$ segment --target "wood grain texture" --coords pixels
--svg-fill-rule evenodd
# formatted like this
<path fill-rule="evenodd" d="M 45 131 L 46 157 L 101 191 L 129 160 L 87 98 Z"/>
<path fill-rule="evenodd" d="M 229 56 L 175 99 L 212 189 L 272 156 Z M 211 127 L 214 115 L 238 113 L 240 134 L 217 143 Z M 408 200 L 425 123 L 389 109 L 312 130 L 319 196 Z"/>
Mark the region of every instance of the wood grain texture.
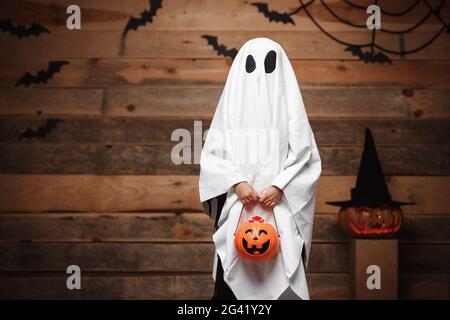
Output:
<path fill-rule="evenodd" d="M 87 174 L 110 175 L 199 175 L 199 164 L 194 163 L 194 152 L 179 164 L 174 163 L 175 159 L 180 159 L 180 153 L 173 147 L 178 143 L 159 145 L 127 145 L 107 144 L 101 145 L 31 144 L 0 144 L 0 174 Z M 383 172 L 387 175 L 397 174 L 402 175 L 450 175 L 450 147 L 424 147 L 381 147 L 377 148 L 380 160 L 383 165 Z M 322 162 L 322 175 L 351 175 L 357 173 L 360 162 L 362 147 L 319 147 L 319 151 Z"/>
<path fill-rule="evenodd" d="M 446 245 L 416 245 L 418 246 L 406 244 L 399 247 L 399 270 L 408 273 L 448 273 L 450 269 L 450 247 Z"/>
<path fill-rule="evenodd" d="M 302 11 L 293 16 L 296 26 L 279 23 L 271 23 L 249 2 L 238 0 L 223 1 L 179 0 L 175 2 L 169 1 L 163 2 L 163 7 L 157 12 L 157 17 L 150 26 L 145 27 L 154 30 L 228 30 L 232 31 L 247 30 L 277 30 L 281 31 L 304 30 L 313 31 L 318 29 L 306 16 Z M 90 30 L 122 30 L 130 16 L 137 16 L 140 12 L 148 7 L 148 0 L 128 0 L 126 6 L 119 0 L 98 0 L 94 2 L 87 0 L 80 0 L 76 2 L 83 8 L 83 29 Z M 70 0 L 59 0 L 57 4 L 49 0 L 34 0 L 23 3 L 12 0 L 3 0 L 0 5 L 0 9 L 5 16 L 11 16 L 22 23 L 31 23 L 37 19 L 32 13 L 39 11 L 39 22 L 48 26 L 51 30 L 64 29 L 66 25 L 65 17 L 57 14 L 71 4 Z M 400 29 L 405 28 L 419 21 L 428 11 L 422 2 L 408 14 L 398 17 L 383 16 L 383 26 L 387 28 Z M 321 2 L 317 1 L 309 7 L 310 11 L 325 29 L 332 31 L 361 31 L 338 22 L 326 10 Z M 367 16 L 365 10 L 355 10 L 338 0 L 329 0 L 325 2 L 340 16 L 361 24 L 365 23 Z M 268 0 L 270 9 L 282 12 L 292 12 L 299 5 L 291 0 Z M 382 9 L 395 12 L 401 12 L 411 5 L 413 1 L 398 0 L 381 2 Z M 437 19 L 427 19 L 421 30 L 435 30 L 439 25 Z M 449 6 L 445 3 L 441 11 L 443 19 L 449 17 Z M 437 1 L 431 1 L 432 6 L 436 7 Z"/>
<path fill-rule="evenodd" d="M 213 243 L 207 243 L 78 243 L 25 243 L 0 243 L 2 258 L 0 262 L 0 271 L 65 271 L 68 265 L 75 264 L 85 271 L 132 272 L 207 272 L 213 269 Z M 399 249 L 399 272 L 408 273 L 447 273 L 450 268 L 450 254 L 449 245 L 436 245 L 400 244 Z M 349 272 L 349 245 L 337 243 L 317 243 L 312 245 L 308 268 L 308 272 Z"/>
<path fill-rule="evenodd" d="M 383 118 L 394 117 L 416 118 L 418 116 L 432 117 L 449 115 L 449 90 L 436 91 L 418 90 L 404 90 L 384 88 L 306 88 L 302 88 L 302 94 L 306 110 L 310 118 L 317 117 L 379 117 Z M 155 87 L 110 88 L 105 93 L 105 114 L 110 115 L 133 116 L 173 116 L 198 117 L 203 118 L 212 116 L 214 112 L 222 91 L 222 87 L 203 87 L 199 86 L 191 87 Z"/>
<path fill-rule="evenodd" d="M 99 89 L 49 89 L 45 88 L 33 89 L 16 89 L 0 88 L 0 115 L 34 115 L 43 113 L 45 115 L 97 115 L 137 117 L 175 117 L 203 119 L 212 117 L 221 94 L 223 87 L 207 85 L 194 85 L 185 86 L 160 85 L 156 86 L 118 87 L 111 87 L 103 91 Z M 383 87 L 379 88 L 347 88 L 343 87 L 337 88 L 330 87 L 314 88 L 307 87 L 301 90 L 309 118 L 358 118 L 365 117 L 386 119 L 391 118 L 401 118 L 408 119 L 449 117 L 449 107 L 450 95 L 449 90 L 429 90 L 399 89 Z"/>
<path fill-rule="evenodd" d="M 52 132 L 40 139 L 20 140 L 20 144 L 48 143 L 75 144 L 144 144 L 149 145 L 172 144 L 172 134 L 176 129 L 188 130 L 191 137 L 195 135 L 201 136 L 210 126 L 211 118 L 201 119 L 164 118 L 144 117 L 124 117 L 60 116 L 56 118 L 62 120 Z M 364 145 L 364 128 L 371 128 L 377 147 L 388 146 L 441 146 L 450 145 L 450 119 L 437 118 L 433 119 L 408 120 L 398 119 L 346 119 L 318 118 L 309 119 L 318 146 L 335 146 Z M 30 128 L 34 130 L 45 124 L 47 120 L 55 118 L 42 116 L 0 116 L 0 143 L 16 143 L 23 132 Z"/>
<path fill-rule="evenodd" d="M 82 290 L 66 290 L 66 275 L 56 274 L 49 275 L 37 274 L 25 276 L 15 273 L 0 276 L 0 299 L 52 299 L 148 299 L 210 299 L 213 292 L 213 280 L 210 273 L 192 274 L 130 274 L 90 273 L 82 277 Z M 310 293 L 312 299 L 349 299 L 348 275 L 344 273 L 308 273 L 307 277 Z M 413 285 L 417 282 L 415 278 L 407 284 Z"/>
<path fill-rule="evenodd" d="M 58 115 L 62 114 L 83 115 L 101 115 L 101 110 L 102 100 L 103 94 L 102 90 L 96 89 L 68 89 L 64 90 L 32 89 L 0 89 L 0 114 L 4 115 L 25 114 L 33 115 L 48 114 Z"/>
<path fill-rule="evenodd" d="M 0 212 L 143 212 L 151 211 L 156 212 L 166 211 L 170 212 L 201 211 L 198 193 L 198 176 L 119 176 L 73 175 L 0 175 Z M 403 207 L 404 214 L 448 214 L 448 198 L 445 192 L 436 192 L 436 190 L 445 190 L 450 182 L 448 177 L 419 176 L 415 177 L 401 176 L 393 176 L 386 179 L 392 198 L 401 201 L 413 201 L 417 204 Z M 333 201 L 350 199 L 350 190 L 355 184 L 355 176 L 322 176 L 319 180 L 317 192 L 316 212 L 336 214 L 339 208 L 325 204 L 326 201 Z"/>
<path fill-rule="evenodd" d="M 85 271 L 156 272 L 209 272 L 213 267 L 213 257 L 214 252 L 212 243 L 113 243 L 0 243 L 2 258 L 0 262 L 0 271 L 65 271 L 68 265 L 75 264 Z M 308 267 L 308 272 L 348 272 L 348 244 L 316 244 L 312 247 Z M 426 252 L 421 254 L 426 256 Z"/>
<path fill-rule="evenodd" d="M 80 214 L 68 213 L 32 214 L 8 213 L 0 214 L 0 241 L 7 242 L 27 241 L 38 242 L 138 242 L 210 242 L 213 231 L 213 221 L 205 214 L 200 212 L 179 214 L 169 213 L 86 213 Z M 401 243 L 407 243 L 450 244 L 450 215 L 405 215 L 399 238 Z M 337 214 L 316 214 L 314 219 L 313 238 L 313 243 L 340 242 L 346 242 L 350 239 L 339 226 L 337 220 Z"/>
<path fill-rule="evenodd" d="M 112 59 L 92 58 L 76 58 L 68 59 L 70 65 L 65 65 L 63 71 L 57 73 L 45 84 L 45 88 L 92 88 L 116 86 L 139 85 L 216 85 L 223 86 L 231 65 L 231 61 L 218 58 L 171 59 L 167 58 L 125 58 L 121 57 Z M 365 64 L 360 61 L 344 60 L 303 60 L 290 58 L 291 63 L 302 89 L 309 87 L 328 87 L 352 86 L 348 90 L 360 87 L 370 86 L 377 87 L 413 89 L 427 88 L 450 88 L 450 64 L 447 60 L 437 61 L 395 61 L 393 65 Z M 27 72 L 35 72 L 48 65 L 48 58 L 8 58 L 0 59 L 0 87 L 12 88 L 20 77 Z M 412 90 L 412 93 L 421 91 Z"/>
<path fill-rule="evenodd" d="M 354 298 L 358 300 L 398 300 L 398 239 L 353 239 L 351 242 L 350 256 L 351 264 L 352 289 L 354 289 Z M 368 283 L 380 285 L 370 289 Z M 376 266 L 378 269 L 369 270 L 369 266 Z M 376 280 L 369 281 L 369 276 L 373 276 Z"/>
<path fill-rule="evenodd" d="M 64 58 L 113 58 L 118 57 L 121 50 L 121 38 L 122 30 L 88 30 L 81 32 L 74 32 L 60 29 L 38 38 L 30 38 L 25 42 L 4 34 L 0 34 L 0 46 L 5 49 L 0 52 L 0 58 L 10 58 L 14 57 L 27 58 L 33 57 Z M 211 34 L 211 30 L 193 31 L 180 31 L 143 29 L 138 32 L 128 32 L 123 56 L 135 58 L 217 58 L 217 54 L 201 35 Z M 214 31 L 213 35 L 218 37 L 219 41 L 230 48 L 235 47 L 239 49 L 248 39 L 260 37 L 267 37 L 281 44 L 285 50 L 289 58 L 300 59 L 338 59 L 355 60 L 359 58 L 344 50 L 345 46 L 331 40 L 320 31 Z M 445 37 L 441 35 L 427 49 L 407 56 L 404 59 L 421 60 L 447 60 L 449 51 L 449 44 Z M 356 44 L 370 44 L 371 34 L 370 30 L 363 29 L 358 32 L 335 32 L 333 35 L 344 41 Z M 405 36 L 405 50 L 416 48 L 433 37 L 437 33 L 424 31 Z M 398 50 L 398 36 L 380 32 L 376 42 L 384 47 Z M 393 55 L 392 59 L 397 60 L 401 57 L 397 55 Z"/>
<path fill-rule="evenodd" d="M 213 282 L 211 274 L 171 274 L 161 275 L 155 274 L 136 274 L 132 275 L 101 273 L 90 273 L 82 277 L 82 290 L 66 290 L 66 274 L 31 274 L 3 273 L 0 278 L 0 299 L 7 299 L 203 299 L 210 300 L 213 289 Z M 402 274 L 399 278 L 399 299 L 449 299 L 450 275 L 443 275 Z M 350 299 L 349 275 L 345 273 L 307 273 L 310 294 L 312 299 Z"/>
<path fill-rule="evenodd" d="M 450 300 L 450 274 L 434 274 L 424 275 L 406 274 L 404 275 L 400 275 L 399 280 L 399 297 L 409 299 L 441 299 Z"/>

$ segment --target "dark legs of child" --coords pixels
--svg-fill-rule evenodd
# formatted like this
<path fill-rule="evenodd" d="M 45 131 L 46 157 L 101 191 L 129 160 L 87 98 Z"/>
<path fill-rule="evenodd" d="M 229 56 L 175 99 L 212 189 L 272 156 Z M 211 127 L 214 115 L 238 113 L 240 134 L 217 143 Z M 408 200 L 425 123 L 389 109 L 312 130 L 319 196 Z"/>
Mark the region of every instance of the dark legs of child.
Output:
<path fill-rule="evenodd" d="M 214 290 L 214 294 L 212 298 L 212 300 L 237 300 L 237 299 L 232 291 L 229 287 L 225 282 L 223 278 L 223 269 L 220 257 L 218 257 L 217 270 L 216 274 L 216 278 Z"/>

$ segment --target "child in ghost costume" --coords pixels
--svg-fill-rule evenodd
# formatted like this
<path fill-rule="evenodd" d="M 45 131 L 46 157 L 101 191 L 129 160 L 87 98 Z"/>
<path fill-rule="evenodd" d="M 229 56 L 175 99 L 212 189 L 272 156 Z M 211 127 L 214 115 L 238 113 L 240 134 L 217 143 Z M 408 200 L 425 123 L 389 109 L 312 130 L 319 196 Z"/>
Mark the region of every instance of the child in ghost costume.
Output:
<path fill-rule="evenodd" d="M 266 38 L 256 38 L 248 41 L 242 46 L 234 60 L 229 73 L 202 150 L 200 165 L 199 192 L 203 208 L 216 222 L 213 237 L 215 248 L 213 277 L 216 282 L 215 298 L 260 299 L 309 299 L 305 270 L 310 250 L 317 182 L 321 172 L 321 161 L 313 134 L 308 121 L 298 83 L 291 65 L 283 49 L 278 43 Z M 280 238 L 280 249 L 275 257 L 266 261 L 246 260 L 239 255 L 234 245 L 234 234 L 238 225 L 249 220 L 253 215 L 258 215 L 277 228 Z M 221 295 L 224 286 L 233 293 Z"/>

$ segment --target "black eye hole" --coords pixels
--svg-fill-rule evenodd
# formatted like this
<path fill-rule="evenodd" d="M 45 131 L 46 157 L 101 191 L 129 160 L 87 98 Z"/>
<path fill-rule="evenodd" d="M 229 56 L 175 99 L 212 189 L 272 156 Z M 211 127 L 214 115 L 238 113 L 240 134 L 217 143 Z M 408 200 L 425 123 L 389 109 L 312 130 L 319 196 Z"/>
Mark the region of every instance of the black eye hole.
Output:
<path fill-rule="evenodd" d="M 276 64 L 276 52 L 273 50 L 272 50 L 268 52 L 265 58 L 264 64 L 265 66 L 265 72 L 267 73 L 271 73 L 275 70 Z"/>
<path fill-rule="evenodd" d="M 261 234 L 266 234 L 267 236 L 267 231 L 263 230 L 259 230 L 259 235 L 258 233 L 259 237 Z"/>
<path fill-rule="evenodd" d="M 253 72 L 256 68 L 256 64 L 254 59 L 252 55 L 248 55 L 246 59 L 246 65 L 245 65 L 247 73 L 249 73 Z"/>
<path fill-rule="evenodd" d="M 245 231 L 246 235 L 248 233 L 252 235 L 253 235 L 253 230 L 251 229 L 249 229 Z"/>

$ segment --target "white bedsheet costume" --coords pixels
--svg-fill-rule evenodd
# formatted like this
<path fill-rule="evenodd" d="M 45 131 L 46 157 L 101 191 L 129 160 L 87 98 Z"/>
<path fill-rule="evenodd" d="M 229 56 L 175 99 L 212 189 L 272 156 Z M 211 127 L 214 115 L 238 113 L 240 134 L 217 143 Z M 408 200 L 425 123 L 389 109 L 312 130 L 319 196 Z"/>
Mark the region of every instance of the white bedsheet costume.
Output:
<path fill-rule="evenodd" d="M 298 83 L 291 65 L 283 49 L 278 43 L 266 38 L 256 38 L 244 43 L 233 62 L 202 151 L 199 186 L 201 202 L 208 213 L 214 217 L 214 199 L 223 194 L 227 194 L 218 222 L 218 228 L 213 237 L 216 252 L 213 276 L 215 280 L 218 253 L 222 262 L 225 281 L 238 299 L 278 299 L 283 292 L 292 291 L 296 298 L 309 299 L 305 270 L 310 250 L 317 182 L 321 172 L 321 161 L 313 134 L 308 121 Z M 251 261 L 240 258 L 234 246 L 234 233 L 237 225 L 249 219 L 254 215 L 259 215 L 274 226 L 273 212 L 268 212 L 257 206 L 249 212 L 244 210 L 243 218 L 238 222 L 242 206 L 232 186 L 240 181 L 248 181 L 260 194 L 273 184 L 283 190 L 284 197 L 273 209 L 280 236 L 280 252 L 270 261 Z"/>

